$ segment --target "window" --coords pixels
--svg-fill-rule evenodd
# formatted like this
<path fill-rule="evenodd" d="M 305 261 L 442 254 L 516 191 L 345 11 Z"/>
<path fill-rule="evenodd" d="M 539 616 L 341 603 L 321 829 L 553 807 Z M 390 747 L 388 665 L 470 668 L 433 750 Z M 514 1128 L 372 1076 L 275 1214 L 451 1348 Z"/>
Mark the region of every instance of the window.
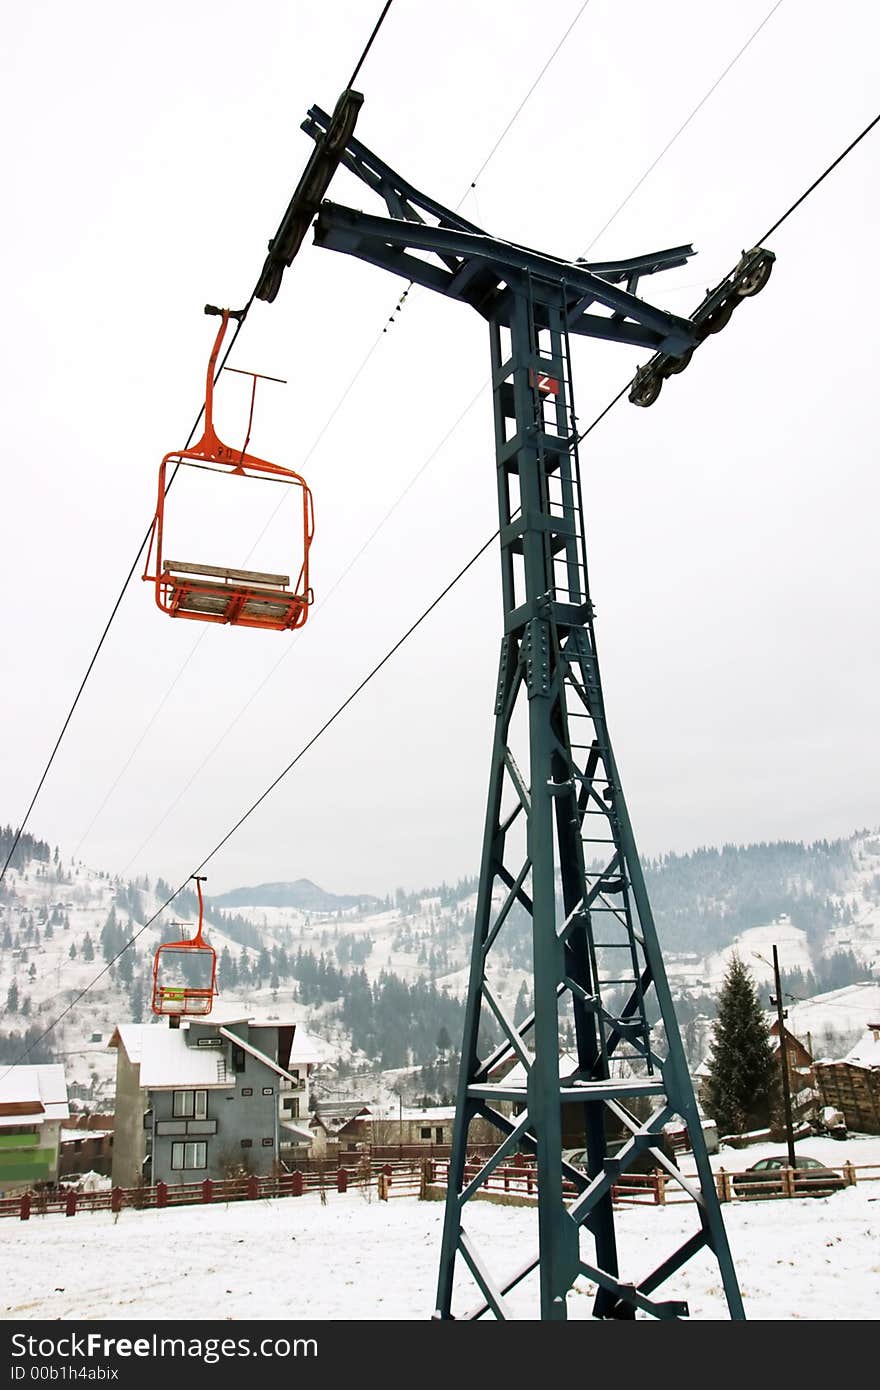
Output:
<path fill-rule="evenodd" d="M 265 1096 L 270 1096 L 274 1095 L 274 1087 L 262 1087 L 262 1094 Z"/>
<path fill-rule="evenodd" d="M 430 1127 L 424 1127 L 420 1129 L 420 1135 L 421 1139 L 426 1140 L 431 1140 L 431 1131 Z"/>
<path fill-rule="evenodd" d="M 245 1087 L 241 1089 L 241 1096 L 253 1096 L 253 1088 L 249 1087 Z"/>
<path fill-rule="evenodd" d="M 284 1100 L 283 1105 L 284 1113 L 291 1118 L 299 1118 L 300 1113 L 299 1104 L 299 1097 L 294 1098 L 288 1098 Z"/>
<path fill-rule="evenodd" d="M 254 1141 L 250 1138 L 245 1138 L 241 1140 L 241 1147 L 244 1149 L 252 1147 Z"/>
<path fill-rule="evenodd" d="M 435 1142 L 439 1144 L 443 1144 L 443 1138 L 444 1132 L 442 1127 L 436 1127 L 435 1132 Z"/>
<path fill-rule="evenodd" d="M 176 1118 L 188 1118 L 203 1119 L 207 1118 L 207 1090 L 196 1090 L 192 1091 L 173 1091 L 172 1115 Z"/>
<path fill-rule="evenodd" d="M 266 1137 L 261 1140 L 262 1147 L 274 1147 L 274 1140 L 270 1137 Z"/>
<path fill-rule="evenodd" d="M 171 1166 L 174 1171 L 204 1169 L 207 1165 L 207 1144 L 203 1142 L 174 1142 L 172 1146 L 172 1156 Z"/>
<path fill-rule="evenodd" d="M 232 1068 L 234 1072 L 239 1073 L 244 1072 L 246 1068 L 246 1055 L 244 1049 L 237 1045 L 233 1044 L 231 1048 L 231 1058 Z"/>

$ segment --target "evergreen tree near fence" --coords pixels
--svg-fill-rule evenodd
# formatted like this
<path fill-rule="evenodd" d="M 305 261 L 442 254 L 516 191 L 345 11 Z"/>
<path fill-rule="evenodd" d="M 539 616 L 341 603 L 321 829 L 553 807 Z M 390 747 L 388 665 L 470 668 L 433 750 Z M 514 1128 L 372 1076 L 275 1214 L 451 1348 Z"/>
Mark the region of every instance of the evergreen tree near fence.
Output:
<path fill-rule="evenodd" d="M 718 1000 L 718 1014 L 710 1056 L 710 1073 L 706 1086 L 706 1099 L 709 1114 L 715 1119 L 720 1133 L 739 1133 L 768 1126 L 779 1103 L 779 1067 L 773 1052 L 771 1036 L 759 1000 L 751 971 L 735 953 L 731 958 Z"/>

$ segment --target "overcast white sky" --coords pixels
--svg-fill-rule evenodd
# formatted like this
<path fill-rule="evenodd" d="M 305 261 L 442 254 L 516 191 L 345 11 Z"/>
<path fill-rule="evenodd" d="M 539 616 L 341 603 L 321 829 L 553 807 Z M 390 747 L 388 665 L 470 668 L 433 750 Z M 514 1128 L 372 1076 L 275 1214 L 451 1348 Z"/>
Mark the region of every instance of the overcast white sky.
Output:
<path fill-rule="evenodd" d="M 2 821 L 19 821 L 152 513 L 160 457 L 185 442 L 199 407 L 214 325 L 201 306 L 244 303 L 312 144 L 298 126 L 312 102 L 332 109 L 380 9 L 378 1 L 111 4 L 36 0 L 6 12 L 0 74 L 4 148 L 2 419 L 5 491 L 0 517 L 4 661 Z M 589 437 L 583 455 L 592 582 L 609 718 L 636 834 L 646 854 L 730 840 L 838 835 L 878 821 L 878 500 L 876 403 L 878 128 L 768 243 L 779 257 L 770 283 L 644 412 L 623 401 Z M 163 618 L 142 582 L 133 580 L 33 816 L 31 829 L 100 867 L 185 876 L 496 527 L 491 402 L 486 389 L 352 568 L 350 562 L 477 393 L 488 372 L 488 330 L 469 309 L 414 290 L 325 432 L 328 417 L 376 339 L 404 285 L 381 271 L 312 245 L 310 234 L 274 305 L 255 304 L 230 362 L 288 379 L 260 396 L 252 450 L 303 471 L 315 492 L 314 613 L 301 634 L 252 633 Z M 500 582 L 493 549 L 210 865 L 209 888 L 306 876 L 334 891 L 382 891 L 475 873 L 479 858 L 500 625 Z M 590 253 L 603 258 L 692 241 L 700 254 L 687 268 L 643 283 L 645 297 L 685 314 L 880 109 L 880 14 L 863 0 L 787 0 Z M 691 0 L 592 0 L 462 208 L 489 231 L 562 255 L 579 256 L 772 6 L 765 0 L 721 8 Z M 429 194 L 456 205 L 581 4 L 396 0 L 361 75 L 360 139 Z M 646 356 L 611 344 L 575 343 L 575 390 L 583 424 L 600 410 Z M 254 524 L 231 509 L 225 534 L 204 535 L 193 558 L 241 565 L 255 539 Z M 225 375 L 217 412 L 231 443 L 242 439 L 243 379 Z M 96 812 L 198 638 L 200 644 L 97 820 Z M 330 197 L 383 212 L 363 185 L 340 173 Z M 207 755 L 284 653 L 289 653 L 213 755 Z M 274 524 L 275 570 L 287 569 L 287 531 Z"/>

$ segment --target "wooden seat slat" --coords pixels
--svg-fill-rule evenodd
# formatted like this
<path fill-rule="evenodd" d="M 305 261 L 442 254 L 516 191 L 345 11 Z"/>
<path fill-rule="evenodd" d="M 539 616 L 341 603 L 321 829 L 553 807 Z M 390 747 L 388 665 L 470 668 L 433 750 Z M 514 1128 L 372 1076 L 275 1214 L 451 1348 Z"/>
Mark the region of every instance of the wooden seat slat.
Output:
<path fill-rule="evenodd" d="M 290 576 L 205 565 L 165 560 L 162 571 L 179 573 L 185 575 L 203 575 L 208 577 L 238 581 L 244 584 L 270 585 L 276 588 L 284 588 L 290 585 Z"/>

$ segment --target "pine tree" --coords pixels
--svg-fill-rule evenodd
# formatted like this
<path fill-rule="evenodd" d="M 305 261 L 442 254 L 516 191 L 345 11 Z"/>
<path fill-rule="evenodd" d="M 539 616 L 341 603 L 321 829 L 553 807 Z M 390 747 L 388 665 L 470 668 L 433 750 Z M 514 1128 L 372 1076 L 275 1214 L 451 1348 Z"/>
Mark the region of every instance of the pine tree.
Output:
<path fill-rule="evenodd" d="M 767 1126 L 778 1105 L 778 1067 L 773 1052 L 770 1034 L 749 969 L 735 953 L 731 957 L 718 1000 L 718 1014 L 710 1056 L 710 1072 L 706 1086 L 707 1106 L 721 1133 L 737 1133 Z"/>
<path fill-rule="evenodd" d="M 516 1000 L 514 1010 L 514 1022 L 517 1027 L 528 1017 L 531 1010 L 530 995 L 526 982 L 522 981 Z"/>

